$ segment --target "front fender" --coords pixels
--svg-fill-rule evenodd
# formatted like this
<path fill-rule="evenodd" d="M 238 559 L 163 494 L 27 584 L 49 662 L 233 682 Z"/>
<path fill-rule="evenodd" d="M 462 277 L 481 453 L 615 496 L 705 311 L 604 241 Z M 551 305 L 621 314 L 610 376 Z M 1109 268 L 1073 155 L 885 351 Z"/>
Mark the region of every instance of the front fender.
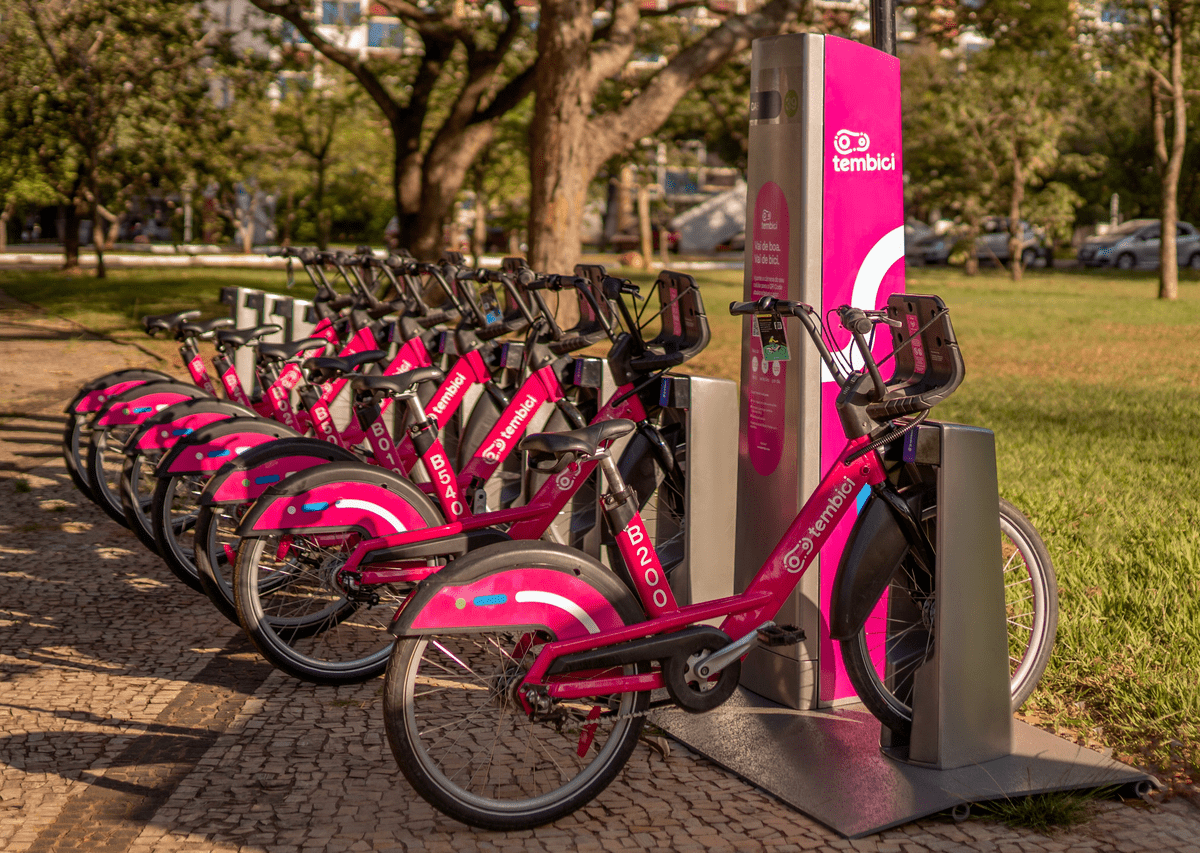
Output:
<path fill-rule="evenodd" d="M 300 472 L 267 489 L 244 516 L 236 534 L 243 538 L 281 532 L 302 533 L 319 533 L 355 530 L 369 538 L 442 524 L 442 516 L 434 504 L 411 482 L 390 471 L 360 462 L 334 462 Z"/>
<path fill-rule="evenodd" d="M 906 554 L 908 542 L 890 507 L 873 493 L 856 521 L 843 554 L 833 585 L 829 627 L 831 639 L 848 641 L 859 632 L 886 589 L 897 567 Z"/>
<path fill-rule="evenodd" d="M 397 614 L 389 632 L 399 637 L 436 633 L 464 632 L 497 627 L 544 631 L 558 640 L 577 638 L 641 621 L 645 618 L 634 595 L 599 563 L 577 550 L 545 542 L 508 542 L 489 546 L 462 557 L 421 582 Z"/>

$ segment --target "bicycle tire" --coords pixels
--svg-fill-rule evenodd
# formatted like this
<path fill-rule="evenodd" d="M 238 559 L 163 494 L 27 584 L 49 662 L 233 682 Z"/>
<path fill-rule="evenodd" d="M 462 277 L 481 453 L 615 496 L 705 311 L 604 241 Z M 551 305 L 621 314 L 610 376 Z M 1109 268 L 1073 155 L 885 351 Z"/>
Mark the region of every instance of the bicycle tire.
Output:
<path fill-rule="evenodd" d="M 398 639 L 390 657 L 384 691 L 384 719 L 391 749 L 403 774 L 422 797 L 444 813 L 467 824 L 493 830 L 524 830 L 543 825 L 583 806 L 606 788 L 623 768 L 636 745 L 645 718 L 638 716 L 648 708 L 649 691 L 615 694 L 603 702 L 587 699 L 557 702 L 545 721 L 534 721 L 525 713 L 512 691 L 548 636 L 519 628 L 498 627 Z M 537 565 L 573 572 L 588 559 L 579 553 L 548 558 L 539 556 Z M 526 565 L 510 547 L 487 556 L 501 566 Z M 614 583 L 634 605 L 630 616 L 625 606 L 619 609 L 627 624 L 641 620 L 640 608 L 622 584 Z"/>
<path fill-rule="evenodd" d="M 330 533 L 308 536 L 298 533 L 245 537 L 238 549 L 233 582 L 238 620 L 262 655 L 280 670 L 307 682 L 332 685 L 363 682 L 384 673 L 393 638 L 386 632 L 396 610 L 408 596 L 414 584 L 383 584 L 369 587 L 376 600 L 355 603 L 334 583 L 333 573 L 359 537 L 348 532 L 338 545 L 329 545 Z M 441 514 L 429 498 L 408 481 L 396 484 L 403 498 L 429 527 L 442 523 Z"/>
<path fill-rule="evenodd" d="M 90 433 L 86 468 L 88 484 L 95 503 L 111 518 L 123 527 L 129 527 L 120 498 L 120 479 L 124 461 L 123 446 L 136 430 L 138 425 L 125 424 L 92 429 Z"/>
<path fill-rule="evenodd" d="M 887 637 L 870 632 L 865 626 L 852 639 L 840 641 L 846 671 L 861 701 L 885 726 L 900 734 L 912 730 L 911 674 L 932 655 L 934 640 L 932 616 L 936 606 L 936 589 L 929 595 L 909 592 L 914 588 L 933 588 L 928 578 L 915 579 L 913 561 L 902 559 L 888 588 Z M 1009 645 L 1011 709 L 1016 712 L 1034 690 L 1048 662 L 1056 633 L 1058 612 L 1056 578 L 1049 554 L 1033 526 L 1013 504 L 1000 499 L 1000 520 Z M 882 674 L 871 653 L 886 642 L 892 672 Z M 926 525 L 933 525 L 937 507 L 929 506 L 922 515 Z"/>
<path fill-rule="evenodd" d="M 202 590 L 220 613 L 232 622 L 240 626 L 235 604 L 232 580 L 233 565 L 240 540 L 236 535 L 236 529 L 241 513 L 238 507 L 226 505 L 200 506 L 194 533 L 194 560 L 197 570 L 197 578 Z"/>
<path fill-rule="evenodd" d="M 150 515 L 158 552 L 174 575 L 183 583 L 194 591 L 203 593 L 195 563 L 194 546 L 195 525 L 200 508 L 199 499 L 209 475 L 204 473 L 187 473 L 158 478 L 155 486 Z"/>
<path fill-rule="evenodd" d="M 155 470 L 163 454 L 160 450 L 147 451 L 139 449 L 126 454 L 119 485 L 120 498 L 127 525 L 152 553 L 159 554 L 159 547 L 155 538 L 150 514 L 152 510 L 154 492 L 157 484 Z"/>

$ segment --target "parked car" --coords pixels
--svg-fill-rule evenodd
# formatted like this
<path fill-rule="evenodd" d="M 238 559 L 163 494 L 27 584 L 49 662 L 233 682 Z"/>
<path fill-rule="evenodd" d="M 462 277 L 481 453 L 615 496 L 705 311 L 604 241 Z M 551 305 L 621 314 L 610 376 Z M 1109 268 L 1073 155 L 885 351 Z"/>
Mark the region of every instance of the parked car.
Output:
<path fill-rule="evenodd" d="M 1078 251 L 1078 260 L 1084 266 L 1113 266 L 1125 270 L 1140 268 L 1158 268 L 1161 243 L 1161 219 L 1136 219 L 1131 220 L 1104 234 L 1087 238 Z M 1178 222 L 1176 234 L 1178 264 L 1200 269 L 1200 232 L 1190 223 Z"/>
<path fill-rule="evenodd" d="M 1004 217 L 988 217 L 983 220 L 981 232 L 975 243 L 975 253 L 978 260 L 1006 263 L 1009 259 L 1008 234 L 1008 219 Z M 959 239 L 953 231 L 940 234 L 930 234 L 906 246 L 906 258 L 910 264 L 938 265 L 947 263 Z M 1034 266 L 1039 260 L 1048 263 L 1051 255 L 1049 249 L 1044 243 L 1040 231 L 1023 222 L 1023 235 L 1021 245 L 1021 256 L 1024 267 Z"/>

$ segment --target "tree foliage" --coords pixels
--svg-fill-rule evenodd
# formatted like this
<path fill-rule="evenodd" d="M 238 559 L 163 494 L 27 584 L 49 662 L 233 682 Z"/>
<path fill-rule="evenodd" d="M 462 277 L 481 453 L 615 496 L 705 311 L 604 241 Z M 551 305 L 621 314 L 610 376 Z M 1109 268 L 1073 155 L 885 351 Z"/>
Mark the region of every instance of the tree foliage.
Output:
<path fill-rule="evenodd" d="M 78 218 L 89 214 L 98 236 L 102 219 L 117 219 L 109 208 L 155 182 L 172 161 L 164 156 L 183 116 L 198 111 L 208 83 L 196 63 L 211 50 L 194 3 L 177 0 L 143 3 L 126 0 L 24 0 L 12 3 L 0 22 L 5 60 L 0 66 L 0 89 L 5 90 L 4 109 L 12 143 L 66 209 L 66 265 L 75 267 L 78 257 Z M 101 254 L 98 275 L 105 273 Z"/>

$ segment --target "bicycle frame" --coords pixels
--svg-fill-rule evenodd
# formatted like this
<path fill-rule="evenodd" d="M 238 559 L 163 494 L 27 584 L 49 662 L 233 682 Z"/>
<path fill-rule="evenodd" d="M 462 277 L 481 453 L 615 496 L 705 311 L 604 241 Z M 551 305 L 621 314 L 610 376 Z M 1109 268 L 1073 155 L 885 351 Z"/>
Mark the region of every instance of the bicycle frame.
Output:
<path fill-rule="evenodd" d="M 487 607 L 488 623 L 518 625 L 555 625 L 571 618 L 587 630 L 587 635 L 545 644 L 523 681 L 523 686 L 544 689 L 551 698 L 568 699 L 663 688 L 661 672 L 618 675 L 572 673 L 571 680 L 547 680 L 547 673 L 554 661 L 564 655 L 593 650 L 669 632 L 715 618 L 723 618 L 720 629 L 735 640 L 753 632 L 774 617 L 865 487 L 878 486 L 887 478 L 877 451 L 852 458 L 870 440 L 864 436 L 848 442 L 745 591 L 734 596 L 682 607 L 675 603 L 638 512 L 617 535 L 617 543 L 650 619 L 625 627 L 603 631 L 598 625 L 621 622 L 607 618 L 603 606 L 582 607 L 558 590 L 542 590 L 539 569 L 516 569 L 503 573 L 505 591 L 497 588 L 497 575 L 477 584 L 441 589 L 415 613 L 409 626 L 413 634 L 478 624 L 480 607 Z"/>
<path fill-rule="evenodd" d="M 455 519 L 443 525 L 391 534 L 359 542 L 347 559 L 342 572 L 358 572 L 358 584 L 367 585 L 420 580 L 437 569 L 425 567 L 409 568 L 388 568 L 385 563 L 378 568 L 358 569 L 370 552 L 444 538 L 500 525 L 509 525 L 508 534 L 513 539 L 538 539 L 543 535 L 570 499 L 593 472 L 599 461 L 592 460 L 574 463 L 545 482 L 525 506 L 474 515 L 465 510 Z M 648 416 L 640 400 L 632 391 L 632 386 L 622 386 L 597 415 L 591 423 L 621 418 L 642 421 Z"/>

